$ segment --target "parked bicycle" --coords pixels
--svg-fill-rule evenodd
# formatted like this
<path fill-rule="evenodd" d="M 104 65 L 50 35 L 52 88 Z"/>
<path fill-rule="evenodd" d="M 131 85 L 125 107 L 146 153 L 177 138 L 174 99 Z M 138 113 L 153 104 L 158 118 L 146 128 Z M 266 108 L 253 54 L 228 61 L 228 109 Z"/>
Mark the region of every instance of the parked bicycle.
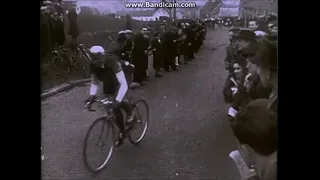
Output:
<path fill-rule="evenodd" d="M 147 131 L 149 122 L 149 110 L 148 105 L 145 100 L 134 101 L 132 94 L 128 91 L 128 99 L 131 105 L 132 110 L 135 114 L 134 122 L 126 123 L 126 116 L 125 111 L 121 110 L 121 114 L 116 114 L 111 107 L 113 102 L 108 98 L 100 100 L 94 101 L 99 103 L 100 106 L 104 107 L 105 112 L 103 116 L 95 120 L 88 130 L 84 141 L 83 152 L 83 158 L 85 166 L 90 172 L 96 173 L 100 171 L 105 168 L 113 153 L 116 142 L 116 137 L 118 133 L 118 129 L 116 123 L 117 118 L 121 117 L 124 121 L 125 125 L 124 137 L 129 139 L 131 144 L 137 145 L 141 142 L 145 135 Z M 101 148 L 106 145 L 105 138 L 110 138 L 111 144 L 107 151 L 103 153 L 107 155 L 107 156 L 97 167 L 93 167 L 90 162 L 89 163 L 90 158 L 88 154 L 88 144 L 93 141 L 88 139 L 93 132 L 98 134 L 97 142 L 94 143 Z M 138 125 L 142 125 L 142 132 L 135 138 L 133 134 L 134 130 L 138 129 Z M 84 107 L 90 111 L 96 111 L 92 108 L 92 104 L 88 103 Z M 144 108 L 145 109 L 146 117 L 142 118 L 141 110 Z M 103 124 L 98 130 L 99 132 L 92 130 L 99 125 L 97 124 Z M 135 89 L 138 87 L 130 87 L 130 91 Z M 99 158 L 95 161 L 103 160 Z M 95 155 L 98 153 L 94 153 Z"/>
<path fill-rule="evenodd" d="M 85 48 L 83 44 L 79 44 L 77 48 L 77 52 L 74 56 L 70 49 L 67 49 L 60 47 L 56 50 L 52 52 L 54 56 L 52 59 L 52 64 L 55 69 L 60 72 L 64 72 L 69 73 L 73 70 L 80 71 L 84 71 L 87 75 L 89 67 L 89 63 L 91 59 Z"/>

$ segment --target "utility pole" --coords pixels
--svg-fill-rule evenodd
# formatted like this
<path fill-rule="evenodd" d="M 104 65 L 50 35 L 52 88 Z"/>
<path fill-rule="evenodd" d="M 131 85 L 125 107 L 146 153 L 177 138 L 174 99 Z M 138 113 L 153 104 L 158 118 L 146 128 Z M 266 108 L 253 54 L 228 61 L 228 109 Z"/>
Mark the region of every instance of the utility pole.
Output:
<path fill-rule="evenodd" d="M 176 19 L 176 7 L 173 7 L 173 18 Z M 176 4 L 176 0 L 173 0 L 173 3 Z"/>

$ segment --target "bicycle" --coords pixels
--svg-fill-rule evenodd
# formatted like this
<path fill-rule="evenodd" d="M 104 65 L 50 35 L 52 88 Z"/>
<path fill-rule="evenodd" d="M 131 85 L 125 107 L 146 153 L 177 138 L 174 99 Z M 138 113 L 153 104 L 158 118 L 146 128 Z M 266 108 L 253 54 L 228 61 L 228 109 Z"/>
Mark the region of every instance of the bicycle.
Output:
<path fill-rule="evenodd" d="M 63 72 L 70 73 L 72 69 L 83 71 L 87 74 L 89 69 L 88 65 L 91 60 L 91 59 L 85 48 L 83 44 L 79 44 L 77 48 L 77 52 L 76 55 L 73 55 L 70 50 L 71 49 L 64 49 L 60 47 L 51 53 L 55 56 L 52 58 L 52 64 L 55 69 L 61 72 Z"/>
<path fill-rule="evenodd" d="M 100 105 L 100 106 L 104 107 L 105 111 L 104 115 L 101 117 L 96 119 L 91 125 L 88 130 L 84 141 L 83 152 L 83 158 L 85 166 L 89 171 L 93 173 L 97 173 L 104 169 L 111 158 L 113 153 L 116 142 L 116 137 L 118 134 L 115 127 L 119 127 L 116 124 L 116 115 L 111 107 L 113 101 L 107 98 L 100 100 L 96 100 Z M 128 124 L 125 117 L 123 115 L 125 114 L 123 110 L 121 112 L 125 125 L 124 138 L 128 138 L 131 144 L 138 145 L 142 140 L 144 138 L 148 128 L 149 122 L 149 110 L 148 105 L 145 100 L 134 101 L 132 95 L 129 94 L 128 97 L 129 102 L 131 105 L 132 109 L 135 113 L 135 117 L 133 121 Z M 109 136 L 111 137 L 112 144 L 111 145 L 108 152 L 107 151 L 107 156 L 101 164 L 96 167 L 92 167 L 89 162 L 89 158 L 87 155 L 89 139 L 91 133 L 93 133 L 93 129 L 98 123 L 102 123 L 101 131 L 100 131 L 97 143 L 94 144 L 101 146 L 105 145 L 105 142 L 100 142 L 105 138 Z M 146 114 L 145 125 L 143 126 L 143 130 L 139 137 L 135 140 L 132 135 L 132 131 L 136 125 L 144 123 L 140 113 L 139 108 L 144 107 L 146 110 Z M 92 103 L 87 103 L 85 107 L 87 109 L 90 111 L 96 111 L 92 107 Z M 130 87 L 131 91 L 138 87 Z M 106 129 L 107 134 L 103 135 L 103 134 Z"/>

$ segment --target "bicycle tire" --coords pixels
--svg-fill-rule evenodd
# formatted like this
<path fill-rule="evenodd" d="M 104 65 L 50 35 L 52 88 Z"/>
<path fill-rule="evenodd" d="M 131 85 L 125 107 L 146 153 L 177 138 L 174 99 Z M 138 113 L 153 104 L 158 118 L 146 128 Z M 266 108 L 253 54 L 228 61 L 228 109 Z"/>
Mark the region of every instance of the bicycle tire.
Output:
<path fill-rule="evenodd" d="M 137 140 L 134 140 L 131 135 L 131 131 L 129 132 L 128 133 L 128 138 L 131 144 L 136 145 L 138 145 L 142 140 L 145 136 L 148 129 L 149 123 L 149 108 L 147 102 L 144 100 L 140 100 L 136 101 L 133 105 L 133 106 L 132 110 L 136 109 L 138 110 L 138 105 L 143 106 L 145 107 L 147 112 L 146 111 L 147 116 L 145 120 L 141 120 L 144 121 L 145 121 L 145 126 L 144 124 L 143 130 L 141 134 Z M 141 116 L 139 112 L 139 111 L 135 111 L 137 112 L 136 117 L 138 113 L 139 116 Z M 138 123 L 134 124 L 135 127 L 136 124 Z M 132 128 L 134 129 L 134 127 Z"/>
<path fill-rule="evenodd" d="M 52 60 L 52 65 L 54 68 L 56 70 L 60 72 L 70 72 L 70 68 L 68 63 L 65 63 L 67 62 L 63 59 L 59 57 L 53 57 Z"/>
<path fill-rule="evenodd" d="M 77 71 L 85 72 L 86 71 L 86 67 L 85 67 L 84 63 L 83 63 L 79 61 L 78 61 L 74 63 L 73 62 L 72 67 Z"/>
<path fill-rule="evenodd" d="M 104 169 L 111 158 L 115 147 L 115 129 L 114 124 L 110 121 L 105 118 L 107 117 L 101 117 L 97 119 L 96 119 L 89 128 L 86 135 L 84 142 L 83 149 L 83 156 L 84 164 L 87 170 L 93 173 L 97 173 Z M 103 161 L 103 163 L 96 168 L 93 168 L 88 161 L 87 152 L 87 147 L 88 139 L 90 136 L 91 131 L 92 131 L 94 126 L 100 122 L 103 121 L 104 125 L 103 127 L 104 129 L 106 124 L 107 126 L 107 130 L 112 130 L 108 132 L 111 132 L 112 143 L 110 149 L 109 149 L 107 158 Z M 102 135 L 102 133 L 101 132 L 100 135 L 100 139 Z"/>

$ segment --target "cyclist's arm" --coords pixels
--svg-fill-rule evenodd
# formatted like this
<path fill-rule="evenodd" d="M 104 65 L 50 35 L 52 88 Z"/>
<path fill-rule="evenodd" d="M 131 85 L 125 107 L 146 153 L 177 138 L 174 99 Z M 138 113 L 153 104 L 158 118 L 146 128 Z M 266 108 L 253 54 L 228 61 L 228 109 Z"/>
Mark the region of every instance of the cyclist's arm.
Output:
<path fill-rule="evenodd" d="M 116 96 L 115 99 L 116 101 L 121 102 L 126 94 L 127 90 L 128 90 L 128 86 L 125 75 L 122 69 L 120 62 L 119 63 L 118 59 L 110 59 L 109 64 L 110 62 L 110 66 L 115 74 L 118 82 L 120 86 Z"/>
<path fill-rule="evenodd" d="M 123 71 L 121 70 L 120 72 L 116 73 L 116 77 L 120 85 L 118 92 L 116 96 L 115 100 L 121 102 L 126 94 L 127 90 L 128 90 L 128 87 L 127 83 L 126 78 Z"/>
<path fill-rule="evenodd" d="M 96 75 L 92 74 L 91 77 L 90 93 L 90 95 L 94 96 L 95 95 L 97 94 L 98 88 L 98 83 L 99 81 Z"/>

